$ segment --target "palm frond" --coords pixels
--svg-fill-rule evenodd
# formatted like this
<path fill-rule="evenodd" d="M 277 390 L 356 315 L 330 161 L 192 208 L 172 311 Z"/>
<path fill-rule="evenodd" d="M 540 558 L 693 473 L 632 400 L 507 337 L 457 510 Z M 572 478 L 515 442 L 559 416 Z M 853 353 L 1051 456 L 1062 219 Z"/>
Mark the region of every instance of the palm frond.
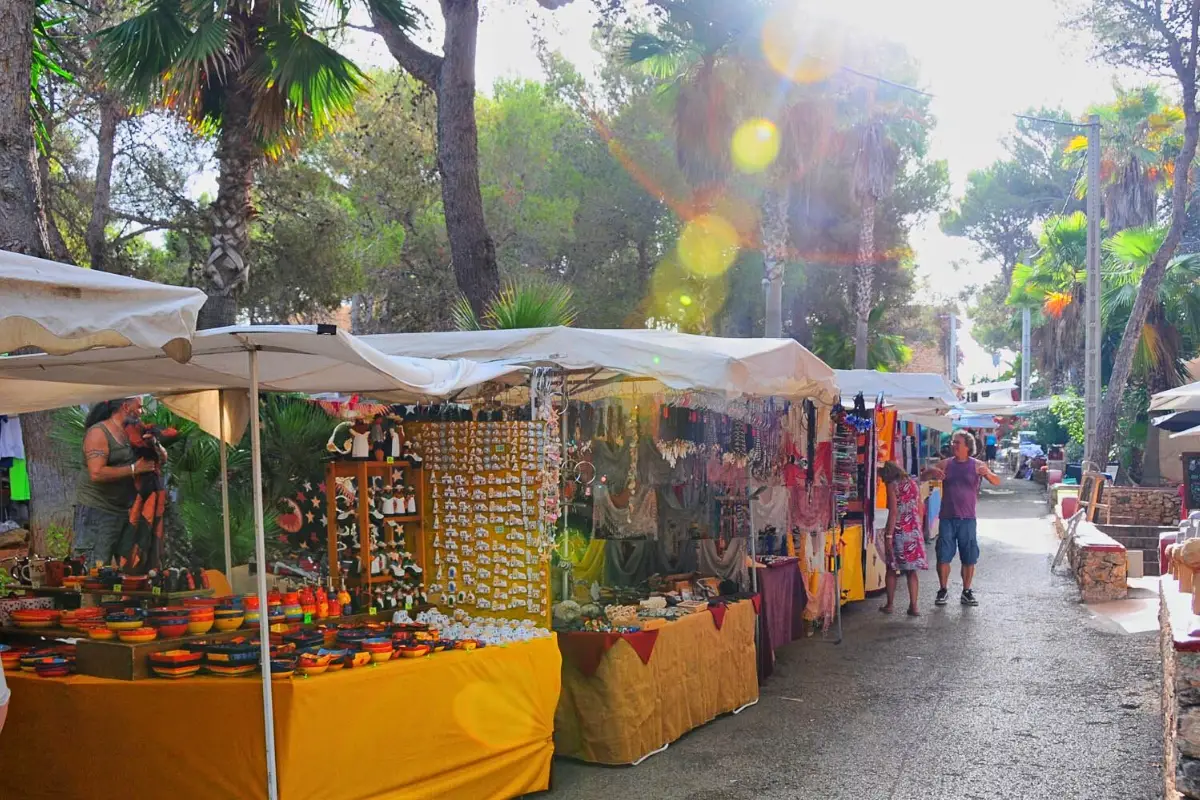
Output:
<path fill-rule="evenodd" d="M 263 141 L 277 144 L 302 135 L 310 128 L 321 130 L 352 109 L 355 96 L 367 84 L 367 77 L 353 62 L 296 25 L 269 25 L 264 31 L 266 46 L 263 55 L 246 66 L 247 79 L 256 90 L 251 119 Z"/>
<path fill-rule="evenodd" d="M 416 30 L 421 27 L 425 19 L 421 11 L 412 5 L 402 0 L 367 0 L 366 4 L 371 12 L 396 25 L 402 30 L 409 32 Z M 336 0 L 341 5 L 346 5 L 345 0 Z"/>
<path fill-rule="evenodd" d="M 101 58 L 109 77 L 123 92 L 136 101 L 149 103 L 158 95 L 162 80 L 174 68 L 179 54 L 187 45 L 192 34 L 179 2 L 172 0 L 150 0 L 142 12 L 114 26 L 104 29 L 97 34 Z"/>
<path fill-rule="evenodd" d="M 509 281 L 489 305 L 484 317 L 489 328 L 504 330 L 565 326 L 572 325 L 577 315 L 573 307 L 573 292 L 569 286 L 538 279 L 531 279 L 523 281 Z"/>
<path fill-rule="evenodd" d="M 464 295 L 460 295 L 452 307 L 451 316 L 456 329 L 462 331 L 477 331 L 483 328 L 468 298 Z"/>
<path fill-rule="evenodd" d="M 670 80 L 678 77 L 686 71 L 695 58 L 696 52 L 695 47 L 677 38 L 666 38 L 647 32 L 633 32 L 628 38 L 622 49 L 622 60 L 631 65 L 638 65 L 648 74 L 661 80 Z"/>

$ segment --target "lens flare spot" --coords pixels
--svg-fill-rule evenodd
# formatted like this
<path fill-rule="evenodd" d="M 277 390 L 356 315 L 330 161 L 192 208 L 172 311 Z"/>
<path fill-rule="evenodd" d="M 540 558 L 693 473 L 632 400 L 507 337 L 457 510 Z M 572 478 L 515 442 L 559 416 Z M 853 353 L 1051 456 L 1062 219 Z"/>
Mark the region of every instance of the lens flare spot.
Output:
<path fill-rule="evenodd" d="M 738 233 L 732 224 L 722 217 L 714 214 L 704 214 L 694 218 L 686 224 L 677 244 L 678 256 L 684 267 L 692 274 L 703 277 L 713 277 L 725 273 L 736 259 L 739 248 Z"/>
<path fill-rule="evenodd" d="M 761 44 L 764 57 L 774 70 L 795 83 L 804 84 L 819 83 L 829 78 L 837 69 L 837 46 L 833 37 L 822 37 L 811 21 L 807 21 L 795 14 L 776 13 L 767 20 L 762 29 Z"/>
<path fill-rule="evenodd" d="M 683 294 L 679 298 L 679 302 L 681 306 L 687 307 L 692 305 L 693 300 L 689 295 Z"/>
<path fill-rule="evenodd" d="M 759 118 L 746 121 L 739 126 L 733 134 L 731 148 L 733 164 L 741 171 L 750 174 L 761 173 L 775 161 L 780 151 L 780 136 L 777 128 L 770 120 Z"/>

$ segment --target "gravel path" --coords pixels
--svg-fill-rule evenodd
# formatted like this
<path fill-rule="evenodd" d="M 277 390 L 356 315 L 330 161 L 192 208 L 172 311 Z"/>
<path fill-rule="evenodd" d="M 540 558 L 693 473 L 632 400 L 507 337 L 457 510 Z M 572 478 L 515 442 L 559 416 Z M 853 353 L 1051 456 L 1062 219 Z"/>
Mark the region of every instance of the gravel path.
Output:
<path fill-rule="evenodd" d="M 556 759 L 550 797 L 577 800 L 639 798 L 706 800 L 810 799 L 829 800 L 1015 798 L 1140 800 L 1161 797 L 1160 671 L 1156 634 L 1122 635 L 1096 623 L 1074 597 L 1068 579 L 1048 575 L 1048 560 L 1055 547 L 1040 491 L 1027 482 L 1007 481 L 981 498 L 979 527 L 982 553 L 976 584 L 979 608 L 959 606 L 957 573 L 951 580 L 951 605 L 935 609 L 936 575 L 922 573 L 922 618 L 881 615 L 873 598 L 846 608 L 844 642 L 838 646 L 810 639 L 782 649 L 776 673 L 764 684 L 760 704 L 735 717 L 724 717 L 697 730 L 637 767 L 607 768 Z"/>

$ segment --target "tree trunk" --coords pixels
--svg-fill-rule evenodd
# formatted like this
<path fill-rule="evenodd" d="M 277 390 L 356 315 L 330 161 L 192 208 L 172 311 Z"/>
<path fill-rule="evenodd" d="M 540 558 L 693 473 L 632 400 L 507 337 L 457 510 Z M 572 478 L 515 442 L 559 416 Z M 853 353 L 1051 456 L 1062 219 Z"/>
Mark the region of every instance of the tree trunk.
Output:
<path fill-rule="evenodd" d="M 876 202 L 875 198 L 867 192 L 862 200 L 861 211 L 859 244 L 855 266 L 855 285 L 854 306 L 856 323 L 855 334 L 855 354 L 854 365 L 855 369 L 868 369 L 868 331 L 869 319 L 872 308 L 872 294 L 875 260 L 874 234 Z"/>
<path fill-rule="evenodd" d="M 1177 69 L 1181 83 L 1185 118 L 1184 142 L 1175 163 L 1175 180 L 1172 197 L 1171 220 L 1167 234 L 1142 279 L 1116 354 L 1106 393 L 1099 411 L 1095 448 L 1100 464 L 1104 465 L 1114 443 L 1121 402 L 1131 374 L 1135 351 L 1148 315 L 1157 298 L 1168 264 L 1175 252 L 1183 233 L 1186 217 L 1190 166 L 1195 158 L 1200 130 L 1200 117 L 1196 105 L 1196 82 L 1194 69 L 1190 72 Z"/>
<path fill-rule="evenodd" d="M 106 93 L 101 98 L 99 105 L 98 155 L 95 177 L 91 216 L 85 234 L 85 240 L 92 270 L 108 271 L 106 229 L 111 198 L 111 184 L 116 130 L 120 117 L 120 107 L 111 96 Z"/>
<path fill-rule="evenodd" d="M 54 205 L 49 170 L 49 160 L 45 154 L 39 153 L 38 160 L 39 183 L 42 188 L 42 195 L 44 203 L 44 215 L 46 220 L 50 257 L 54 260 L 65 263 L 76 263 L 60 231 L 54 216 Z"/>
<path fill-rule="evenodd" d="M 782 302 L 784 272 L 787 261 L 790 237 L 789 232 L 790 182 L 784 180 L 782 188 L 768 190 L 764 193 L 761 212 L 762 253 L 764 262 L 764 276 L 763 281 L 766 292 L 765 314 L 766 318 L 765 333 L 766 338 L 779 338 L 783 337 Z"/>
<path fill-rule="evenodd" d="M 35 0 L 8 0 L 0 5 L 0 249 L 45 258 L 49 252 L 47 229 L 41 202 L 30 106 L 30 90 Z"/>
<path fill-rule="evenodd" d="M 31 492 L 29 529 L 31 533 L 30 550 L 35 553 L 45 553 L 46 534 L 52 526 L 68 530 L 72 524 L 76 483 L 80 470 L 80 464 L 64 458 L 60 448 L 51 438 L 55 415 L 53 410 L 20 415 Z"/>
<path fill-rule="evenodd" d="M 249 283 L 249 265 L 246 260 L 248 245 L 248 228 L 253 212 L 251 190 L 256 170 L 263 156 L 257 144 L 250 118 L 250 102 L 242 92 L 233 92 L 226 108 L 216 151 L 219 168 L 217 196 L 208 212 L 212 248 L 202 271 L 202 281 L 192 281 L 202 287 L 209 297 L 199 315 L 197 328 L 206 329 L 233 325 L 237 322 L 238 296 Z"/>
<path fill-rule="evenodd" d="M 443 0 L 442 7 L 445 20 L 444 54 L 436 83 L 437 107 L 437 159 L 440 173 L 447 231 L 456 283 L 478 315 L 482 316 L 487 302 L 500 290 L 499 274 L 494 244 L 486 227 L 479 179 L 477 127 L 475 113 L 475 79 L 476 47 L 479 12 L 477 0 Z"/>

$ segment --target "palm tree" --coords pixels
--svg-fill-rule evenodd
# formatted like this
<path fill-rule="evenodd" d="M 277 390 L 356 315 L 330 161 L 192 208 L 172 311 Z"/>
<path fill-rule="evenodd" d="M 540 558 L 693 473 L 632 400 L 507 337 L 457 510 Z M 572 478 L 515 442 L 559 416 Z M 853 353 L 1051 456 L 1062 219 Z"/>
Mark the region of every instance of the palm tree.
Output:
<path fill-rule="evenodd" d="M 860 210 L 859 238 L 855 264 L 855 299 L 854 306 L 856 322 L 854 368 L 868 369 L 869 355 L 869 323 L 873 305 L 872 296 L 876 257 L 875 240 L 876 209 L 879 201 L 889 195 L 894 185 L 899 159 L 899 149 L 889 136 L 884 118 L 874 116 L 858 127 L 853 140 L 855 146 L 853 191 Z"/>
<path fill-rule="evenodd" d="M 883 334 L 878 329 L 878 324 L 882 319 L 884 308 L 873 309 L 869 317 L 870 329 L 867 352 L 868 356 L 866 367 L 858 367 L 855 362 L 857 355 L 857 345 L 852 348 L 841 327 L 833 324 L 818 325 L 813 334 L 813 352 L 830 366 L 837 369 L 863 368 L 886 372 L 898 370 L 912 360 L 912 348 L 906 344 L 903 336 L 895 334 Z"/>
<path fill-rule="evenodd" d="M 1182 144 L 1183 110 L 1163 100 L 1158 88 L 1153 85 L 1127 91 L 1117 87 L 1117 98 L 1111 103 L 1089 109 L 1089 113 L 1099 115 L 1102 127 L 1102 150 L 1100 160 L 1104 217 L 1112 231 L 1153 224 L 1156 220 L 1160 191 L 1169 189 L 1173 181 L 1174 160 Z M 1067 146 L 1068 162 L 1081 164 L 1086 157 L 1087 137 L 1078 135 Z M 1081 180 L 1076 190 L 1081 198 L 1086 191 L 1086 180 Z"/>
<path fill-rule="evenodd" d="M 1083 295 L 1085 280 L 1087 221 L 1082 212 L 1063 217 L 1055 216 L 1047 220 L 1038 241 L 1039 249 L 1035 258 L 1029 264 L 1018 264 L 1013 270 L 1007 304 L 1016 307 L 1029 307 L 1035 310 L 1032 331 L 1037 340 L 1033 349 L 1038 371 L 1048 376 L 1052 390 L 1063 390 L 1077 373 L 1081 358 L 1083 327 Z"/>
<path fill-rule="evenodd" d="M 344 24 L 354 3 L 350 0 L 320 3 L 315 0 L 232 0 L 216 3 L 199 0 L 144 0 L 137 15 L 100 33 L 101 55 L 110 79 L 128 96 L 140 102 L 161 104 L 177 111 L 197 130 L 215 137 L 219 170 L 217 195 L 208 212 L 212 248 L 205 263 L 194 268 L 193 278 L 210 296 L 200 316 L 200 327 L 226 326 L 236 321 L 238 294 L 248 285 L 250 266 L 246 260 L 249 223 L 254 215 L 250 192 L 256 170 L 265 160 L 296 146 L 308 132 L 320 130 L 351 108 L 354 96 L 365 84 L 366 78 L 358 67 L 315 36 L 320 9 L 331 9 L 338 26 Z M 404 0 L 362 0 L 370 11 L 408 29 L 415 25 L 415 14 Z"/>
<path fill-rule="evenodd" d="M 544 279 L 529 279 L 522 281 L 508 281 L 499 294 L 490 300 L 481 319 L 475 313 L 467 296 L 460 297 L 452 312 L 456 327 L 460 330 L 478 330 L 487 329 L 508 330 L 564 326 L 572 325 L 576 317 L 572 301 L 572 291 L 569 286 Z"/>
<path fill-rule="evenodd" d="M 1146 382 L 1151 393 L 1162 391 L 1180 385 L 1188 380 L 1185 362 L 1200 350 L 1200 254 L 1177 255 L 1169 262 L 1166 274 L 1148 315 L 1135 351 L 1133 373 Z M 1103 243 L 1107 258 L 1104 267 L 1101 303 L 1105 330 L 1112 336 L 1119 337 L 1128 319 L 1146 270 L 1165 237 L 1165 231 L 1161 226 L 1125 229 Z"/>

